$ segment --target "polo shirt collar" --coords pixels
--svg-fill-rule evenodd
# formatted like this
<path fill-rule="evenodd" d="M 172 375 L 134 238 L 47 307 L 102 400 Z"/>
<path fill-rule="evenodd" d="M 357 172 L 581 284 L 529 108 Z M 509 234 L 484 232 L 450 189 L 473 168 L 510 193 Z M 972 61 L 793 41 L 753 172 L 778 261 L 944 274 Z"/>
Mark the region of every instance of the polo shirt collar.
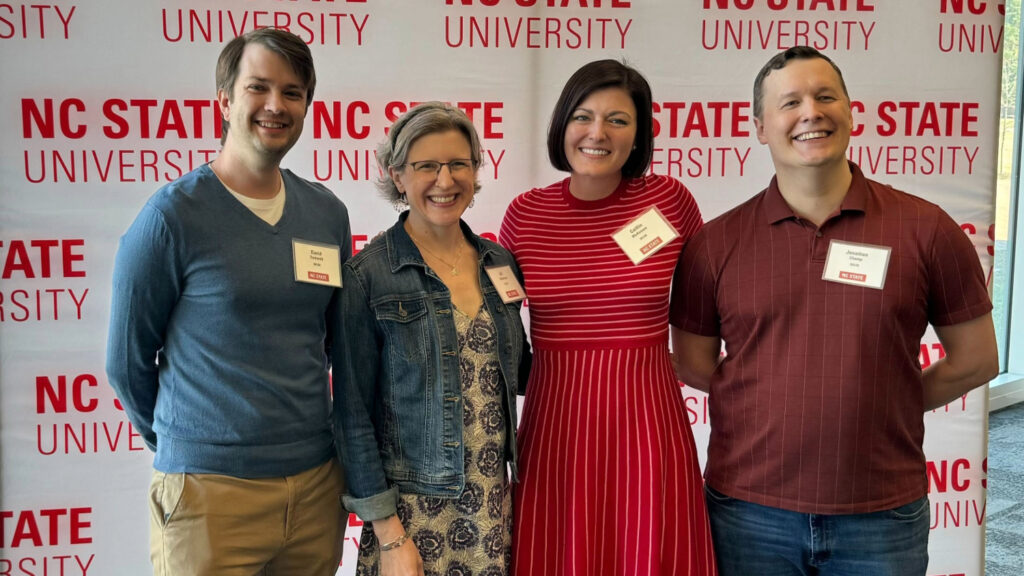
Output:
<path fill-rule="evenodd" d="M 851 185 L 840 206 L 840 213 L 850 211 L 863 213 L 866 209 L 869 192 L 869 184 L 858 165 L 848 160 L 852 176 Z M 778 187 L 777 176 L 773 176 L 764 196 L 764 208 L 763 212 L 769 224 L 773 224 L 787 219 L 798 218 L 783 198 Z"/>

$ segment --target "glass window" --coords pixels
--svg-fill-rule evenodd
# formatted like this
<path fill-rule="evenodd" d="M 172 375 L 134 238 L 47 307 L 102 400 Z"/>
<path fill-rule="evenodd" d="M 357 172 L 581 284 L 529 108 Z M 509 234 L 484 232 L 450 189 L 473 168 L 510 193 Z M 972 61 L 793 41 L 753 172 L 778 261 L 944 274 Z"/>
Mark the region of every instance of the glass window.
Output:
<path fill-rule="evenodd" d="M 1024 240 L 1020 226 L 1022 207 L 1019 201 L 1021 187 L 1022 123 L 1018 122 L 1022 102 L 1020 38 L 1021 28 L 1021 0 L 1008 0 L 1005 4 L 1005 13 L 1001 107 L 998 138 L 999 152 L 994 229 L 994 263 L 992 283 L 993 313 L 999 347 L 1001 374 L 992 384 L 990 395 L 990 409 L 996 409 L 1024 400 L 1024 316 L 1019 310 L 1014 314 L 1014 301 L 1018 308 L 1024 308 Z"/>

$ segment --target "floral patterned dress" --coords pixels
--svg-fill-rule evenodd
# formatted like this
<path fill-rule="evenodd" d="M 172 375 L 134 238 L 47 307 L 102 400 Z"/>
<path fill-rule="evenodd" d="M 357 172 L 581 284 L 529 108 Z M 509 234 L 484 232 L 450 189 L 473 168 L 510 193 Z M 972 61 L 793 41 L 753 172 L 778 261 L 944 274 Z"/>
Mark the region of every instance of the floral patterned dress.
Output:
<path fill-rule="evenodd" d="M 411 539 L 416 545 L 423 560 L 426 576 L 505 576 L 510 573 L 512 530 L 511 492 L 507 480 L 505 450 L 507 428 L 504 390 L 498 361 L 494 323 L 483 307 L 474 319 L 456 309 L 454 316 L 459 342 L 464 431 L 465 489 L 459 498 L 450 499 L 401 493 L 398 505 L 398 515 Z M 356 576 L 377 576 L 379 572 L 379 544 L 368 522 L 362 532 Z"/>

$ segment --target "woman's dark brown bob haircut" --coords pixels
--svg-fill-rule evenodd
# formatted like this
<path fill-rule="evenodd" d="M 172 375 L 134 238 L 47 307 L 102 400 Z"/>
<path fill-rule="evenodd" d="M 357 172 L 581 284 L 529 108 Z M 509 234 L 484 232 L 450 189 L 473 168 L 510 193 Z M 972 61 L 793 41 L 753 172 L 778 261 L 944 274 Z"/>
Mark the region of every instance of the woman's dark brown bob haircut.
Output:
<path fill-rule="evenodd" d="M 565 133 L 570 118 L 581 102 L 593 92 L 605 88 L 618 87 L 626 91 L 631 97 L 637 112 L 635 146 L 621 170 L 623 176 L 629 178 L 639 177 L 645 174 L 653 156 L 652 102 L 651 90 L 647 81 L 636 69 L 615 60 L 607 59 L 588 63 L 576 71 L 567 81 L 555 106 L 549 127 L 547 140 L 549 160 L 555 169 L 571 173 L 572 169 L 565 154 Z"/>

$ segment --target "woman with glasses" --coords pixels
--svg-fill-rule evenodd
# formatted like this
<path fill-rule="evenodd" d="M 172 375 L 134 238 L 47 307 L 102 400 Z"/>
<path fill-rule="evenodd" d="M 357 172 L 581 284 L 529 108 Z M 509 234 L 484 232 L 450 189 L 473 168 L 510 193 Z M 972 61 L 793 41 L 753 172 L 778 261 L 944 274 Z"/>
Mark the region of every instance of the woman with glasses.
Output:
<path fill-rule="evenodd" d="M 407 575 L 440 574 L 509 574 L 512 515 L 508 468 L 516 478 L 516 391 L 528 371 L 529 353 L 520 316 L 523 293 L 519 269 L 507 250 L 474 234 L 461 218 L 479 188 L 480 141 L 472 123 L 462 111 L 437 101 L 418 105 L 396 121 L 378 152 L 378 160 L 388 171 L 378 185 L 384 196 L 405 210 L 394 225 L 343 265 L 340 307 L 343 331 L 334 341 L 335 416 L 337 444 L 347 477 L 346 507 L 364 520 L 356 574 Z"/>
<path fill-rule="evenodd" d="M 554 167 L 570 175 L 557 183 L 519 195 L 507 210 L 499 239 L 519 260 L 528 290 L 533 361 L 520 427 L 521 467 L 515 497 L 514 571 L 518 576 L 559 576 L 578 573 L 590 576 L 702 576 L 716 573 L 696 448 L 668 350 L 669 288 L 681 246 L 703 223 L 694 199 L 681 183 L 667 176 L 646 175 L 653 149 L 651 90 L 645 79 L 634 69 L 610 59 L 588 63 L 571 76 L 556 103 L 548 133 L 548 155 Z"/>

